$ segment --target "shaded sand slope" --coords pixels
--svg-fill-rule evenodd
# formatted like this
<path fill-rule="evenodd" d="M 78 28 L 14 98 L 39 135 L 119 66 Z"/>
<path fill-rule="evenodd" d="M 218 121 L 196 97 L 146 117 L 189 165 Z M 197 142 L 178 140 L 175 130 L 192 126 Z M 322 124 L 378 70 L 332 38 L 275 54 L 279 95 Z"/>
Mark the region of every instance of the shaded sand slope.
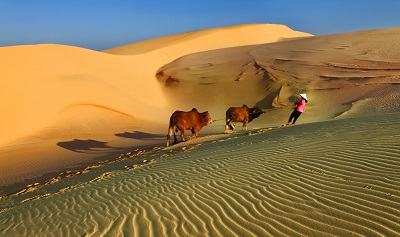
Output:
<path fill-rule="evenodd" d="M 117 134 L 145 132 L 156 135 L 160 126 L 155 119 L 167 115 L 162 108 L 166 103 L 156 81 L 140 76 L 146 71 L 144 67 L 132 69 L 133 66 L 142 62 L 134 57 L 120 57 L 79 48 L 60 45 L 32 45 L 0 48 L 0 68 L 2 88 L 0 108 L 2 112 L 0 143 L 0 184 L 2 193 L 6 192 L 3 187 L 16 184 L 22 185 L 28 179 L 43 179 L 42 175 L 59 173 L 63 169 L 70 169 L 77 165 L 91 162 L 109 155 L 115 156 L 119 149 L 126 147 L 124 140 L 137 141 L 137 145 L 144 144 L 138 140 L 119 136 Z"/>
<path fill-rule="evenodd" d="M 339 116 L 351 115 L 389 111 L 398 111 L 400 107 L 399 89 L 400 75 L 400 28 L 391 28 L 342 34 L 303 38 L 267 44 L 239 47 L 209 51 L 184 56 L 162 67 L 157 74 L 159 81 L 165 84 L 164 89 L 170 102 L 181 107 L 200 106 L 206 103 L 214 118 L 224 118 L 224 113 L 229 106 L 240 106 L 245 103 L 250 106 L 256 105 L 264 109 L 275 108 L 284 108 L 269 112 L 260 122 L 274 124 L 278 121 L 285 123 L 293 104 L 298 98 L 296 94 L 307 92 L 309 99 L 306 112 L 299 121 L 306 122 L 319 121 Z"/>
<path fill-rule="evenodd" d="M 57 192 L 58 188 L 47 186 L 32 193 L 1 200 L 0 231 L 4 236 L 62 236 L 66 235 L 115 236 L 122 235 L 137 236 L 400 236 L 400 221 L 399 217 L 400 203 L 400 160 L 398 112 L 299 125 L 270 130 L 266 129 L 234 134 L 204 137 L 174 146 L 169 149 L 156 150 L 142 155 L 140 159 L 155 160 L 139 169 L 128 170 L 120 168 L 93 170 L 88 172 L 98 172 L 98 178 L 85 181 L 84 174 L 72 178 L 82 180 L 69 189 L 63 189 Z M 28 196 L 37 195 L 43 197 L 20 203 Z"/>
<path fill-rule="evenodd" d="M 2 187 L 16 184 L 21 185 L 33 179 L 45 179 L 66 170 L 117 155 L 127 149 L 164 142 L 169 116 L 177 107 L 165 100 L 165 96 L 160 90 L 159 83 L 156 79 L 156 72 L 163 65 L 186 54 L 223 47 L 273 42 L 282 38 L 309 36 L 309 34 L 294 31 L 285 26 L 266 25 L 243 25 L 217 29 L 211 29 L 152 40 L 122 47 L 123 51 L 133 55 L 116 55 L 63 45 L 31 45 L 0 48 L 0 77 L 2 88 L 0 108 L 2 115 L 0 126 L 2 132 L 0 136 L 0 193 L 8 192 Z"/>
<path fill-rule="evenodd" d="M 114 116 L 121 120 L 145 119 L 149 120 L 156 115 L 157 108 L 166 105 L 155 81 L 138 76 L 144 73 L 139 69 L 132 69 L 138 59 L 120 57 L 69 46 L 55 45 L 36 45 L 34 46 L 20 46 L 0 48 L 2 60 L 5 64 L 1 71 L 4 91 L 1 96 L 4 101 L 1 105 L 1 111 L 5 112 L 3 116 L 1 143 L 9 142 L 37 131 L 44 128 L 53 127 L 69 134 L 76 132 L 96 132 L 99 126 L 90 129 L 90 125 L 96 125 L 93 120 L 99 119 L 98 124 L 104 129 L 111 124 L 101 120 Z"/>

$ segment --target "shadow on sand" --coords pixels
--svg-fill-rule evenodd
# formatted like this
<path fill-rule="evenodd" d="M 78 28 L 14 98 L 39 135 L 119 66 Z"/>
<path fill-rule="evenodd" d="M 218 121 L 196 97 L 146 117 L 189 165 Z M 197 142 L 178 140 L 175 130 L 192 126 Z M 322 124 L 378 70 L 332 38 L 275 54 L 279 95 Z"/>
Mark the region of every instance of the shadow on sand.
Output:
<path fill-rule="evenodd" d="M 154 134 L 143 132 L 138 131 L 134 131 L 132 132 L 127 132 L 116 134 L 114 135 L 116 136 L 125 138 L 138 139 L 153 139 L 164 138 L 167 136 L 165 135 L 158 134 Z"/>
<path fill-rule="evenodd" d="M 67 141 L 59 142 L 55 145 L 74 152 L 83 153 L 102 151 L 104 151 L 104 149 L 108 149 L 109 151 L 114 150 L 123 150 L 127 148 L 119 147 L 112 147 L 106 144 L 108 143 L 91 139 L 84 140 L 78 139 L 74 139 L 71 141 Z M 135 131 L 131 132 L 127 132 L 115 134 L 115 136 L 124 138 L 144 140 L 149 140 L 153 139 L 155 140 L 163 138 L 166 138 L 166 135 L 146 133 L 146 132 Z"/>
<path fill-rule="evenodd" d="M 75 152 L 83 153 L 92 151 L 96 151 L 96 149 L 120 149 L 115 147 L 111 147 L 107 145 L 107 142 L 103 142 L 90 139 L 85 140 L 75 139 L 71 141 L 59 142 L 56 144 L 61 147 L 72 151 Z"/>

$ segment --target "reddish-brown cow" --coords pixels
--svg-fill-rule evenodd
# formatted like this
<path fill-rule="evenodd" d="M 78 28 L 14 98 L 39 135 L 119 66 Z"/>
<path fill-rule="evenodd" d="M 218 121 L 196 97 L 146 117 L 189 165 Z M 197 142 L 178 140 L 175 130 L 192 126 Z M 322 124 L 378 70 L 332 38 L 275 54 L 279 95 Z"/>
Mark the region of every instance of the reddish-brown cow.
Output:
<path fill-rule="evenodd" d="M 192 134 L 193 135 L 187 138 L 189 139 L 197 137 L 199 131 L 205 126 L 212 122 L 211 117 L 208 111 L 199 113 L 196 108 L 191 109 L 193 110 L 187 112 L 181 111 L 176 111 L 171 115 L 170 120 L 168 131 L 166 147 L 170 145 L 170 140 L 172 135 L 174 135 L 174 144 L 177 143 L 176 132 L 180 131 L 180 136 L 183 142 L 185 141 L 184 134 L 185 130 L 191 130 Z"/>
<path fill-rule="evenodd" d="M 226 112 L 226 126 L 224 134 L 225 133 L 229 133 L 233 132 L 235 128 L 235 124 L 238 122 L 243 122 L 242 130 L 244 131 L 247 130 L 247 126 L 253 119 L 258 118 L 261 114 L 266 113 L 257 107 L 249 108 L 244 104 L 242 107 L 230 107 Z"/>

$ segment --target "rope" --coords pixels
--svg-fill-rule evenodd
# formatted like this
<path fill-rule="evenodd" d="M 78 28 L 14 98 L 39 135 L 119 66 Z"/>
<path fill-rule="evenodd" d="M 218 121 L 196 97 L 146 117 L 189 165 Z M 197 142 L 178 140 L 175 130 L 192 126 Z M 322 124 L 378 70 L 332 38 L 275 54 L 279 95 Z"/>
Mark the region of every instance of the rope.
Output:
<path fill-rule="evenodd" d="M 265 114 L 267 111 L 277 110 L 278 109 L 282 109 L 280 108 L 272 108 L 268 109 L 262 110 L 263 113 L 261 115 Z M 224 121 L 225 121 L 225 117 L 224 119 L 216 119 L 211 121 L 211 123 L 212 123 L 223 120 Z M 248 113 L 251 114 L 256 114 L 260 112 L 259 110 L 258 112 Z"/>
<path fill-rule="evenodd" d="M 269 109 L 264 109 L 262 110 L 262 114 L 265 114 L 267 112 L 279 109 L 282 109 L 280 108 L 271 108 Z M 248 113 L 251 114 L 257 114 L 261 112 L 259 110 L 258 112 Z"/>
<path fill-rule="evenodd" d="M 262 111 L 265 113 L 268 111 L 274 111 L 272 110 L 283 109 L 281 108 L 275 107 L 277 108 L 272 108 L 264 110 Z"/>

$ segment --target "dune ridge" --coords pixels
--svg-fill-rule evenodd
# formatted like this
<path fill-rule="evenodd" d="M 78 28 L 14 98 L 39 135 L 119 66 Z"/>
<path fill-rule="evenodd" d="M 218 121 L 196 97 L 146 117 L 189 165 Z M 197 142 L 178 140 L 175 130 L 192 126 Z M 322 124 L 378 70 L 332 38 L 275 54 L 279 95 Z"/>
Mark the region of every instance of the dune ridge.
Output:
<path fill-rule="evenodd" d="M 215 28 L 205 29 L 151 39 L 112 48 L 103 51 L 103 52 L 120 55 L 132 55 L 152 52 L 153 51 L 164 50 L 167 48 L 174 48 L 174 50 L 169 50 L 170 53 L 184 55 L 196 52 L 247 45 L 262 44 L 270 42 L 275 42 L 279 40 L 312 36 L 310 33 L 295 31 L 284 25 L 272 24 L 243 24 L 241 25 L 230 26 Z"/>

